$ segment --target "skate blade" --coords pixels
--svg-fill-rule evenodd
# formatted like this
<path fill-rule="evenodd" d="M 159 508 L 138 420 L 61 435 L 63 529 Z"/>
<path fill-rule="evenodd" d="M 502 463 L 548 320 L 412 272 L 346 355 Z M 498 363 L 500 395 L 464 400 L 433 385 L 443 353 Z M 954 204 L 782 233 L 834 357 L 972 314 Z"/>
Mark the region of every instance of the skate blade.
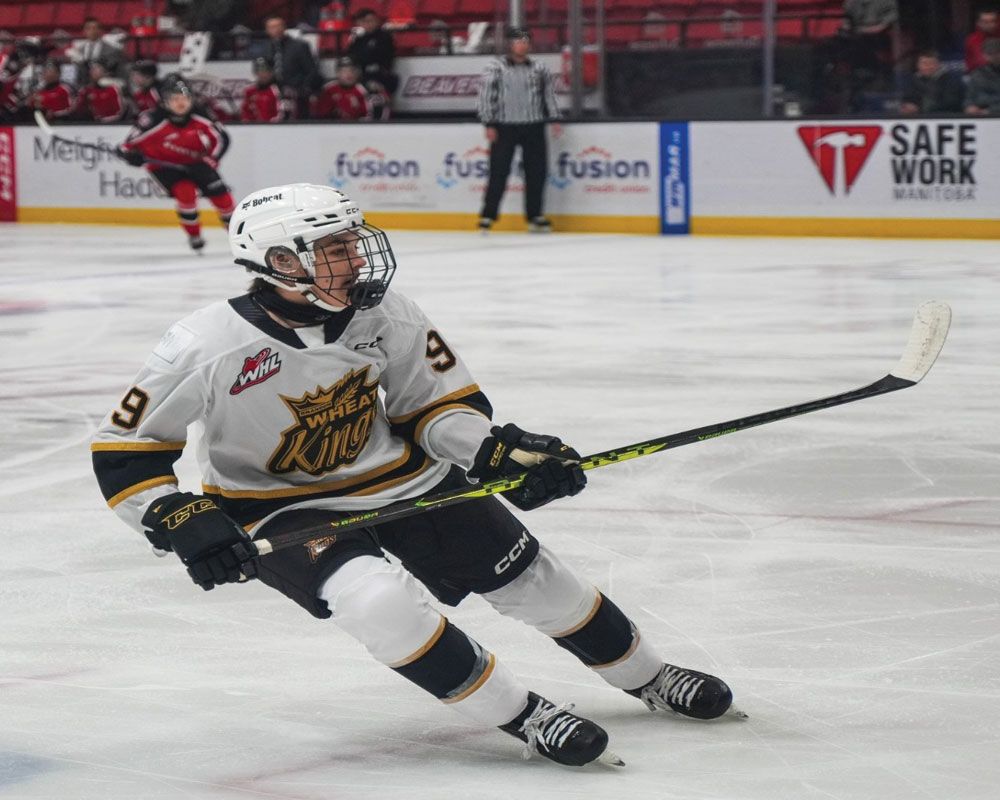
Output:
<path fill-rule="evenodd" d="M 725 715 L 730 715 L 738 719 L 743 720 L 748 720 L 750 716 L 733 704 L 727 711 Z"/>
<path fill-rule="evenodd" d="M 619 756 L 609 749 L 605 749 L 595 760 L 600 763 L 610 766 L 617 767 L 624 767 L 625 763 Z"/>

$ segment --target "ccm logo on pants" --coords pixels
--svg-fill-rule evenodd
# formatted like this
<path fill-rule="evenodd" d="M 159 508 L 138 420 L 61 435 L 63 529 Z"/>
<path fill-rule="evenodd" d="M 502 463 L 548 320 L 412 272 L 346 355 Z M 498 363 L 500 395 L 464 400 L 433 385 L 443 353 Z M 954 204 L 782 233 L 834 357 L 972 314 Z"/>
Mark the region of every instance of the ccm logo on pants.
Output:
<path fill-rule="evenodd" d="M 522 536 L 512 548 L 507 555 L 498 562 L 495 566 L 495 571 L 497 575 L 501 574 L 509 568 L 513 562 L 517 560 L 523 553 L 529 541 L 529 533 L 525 530 Z"/>

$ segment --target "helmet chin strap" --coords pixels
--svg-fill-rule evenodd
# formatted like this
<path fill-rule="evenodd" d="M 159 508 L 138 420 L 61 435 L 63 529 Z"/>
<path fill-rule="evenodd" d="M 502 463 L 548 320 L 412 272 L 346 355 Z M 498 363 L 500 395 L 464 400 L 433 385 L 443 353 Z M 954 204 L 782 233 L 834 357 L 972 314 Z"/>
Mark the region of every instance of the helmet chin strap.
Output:
<path fill-rule="evenodd" d="M 314 325 L 323 323 L 331 319 L 343 309 L 329 309 L 316 304 L 315 295 L 309 289 L 301 293 L 311 301 L 307 304 L 299 303 L 288 300 L 280 295 L 273 286 L 268 287 L 254 292 L 253 299 L 262 307 L 289 321 L 307 325 Z"/>

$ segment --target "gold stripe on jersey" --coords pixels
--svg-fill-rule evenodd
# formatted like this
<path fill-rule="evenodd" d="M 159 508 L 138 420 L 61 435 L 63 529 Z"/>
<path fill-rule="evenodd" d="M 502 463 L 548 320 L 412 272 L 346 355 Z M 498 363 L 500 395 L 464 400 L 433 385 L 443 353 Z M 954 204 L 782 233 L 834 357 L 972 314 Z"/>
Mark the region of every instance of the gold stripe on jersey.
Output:
<path fill-rule="evenodd" d="M 171 475 L 169 476 L 162 476 L 146 480 L 125 489 L 107 500 L 108 506 L 113 509 L 117 505 L 132 496 L 146 490 L 160 486 L 170 484 L 176 485 L 178 482 L 176 476 Z"/>
<path fill-rule="evenodd" d="M 394 425 L 399 425 L 411 421 L 442 403 L 453 401 L 476 393 L 480 391 L 478 384 L 472 384 L 440 397 L 416 410 L 400 416 L 389 417 L 389 422 Z"/>
<path fill-rule="evenodd" d="M 393 461 L 357 476 L 337 481 L 327 481 L 273 490 L 239 489 L 229 489 L 213 485 L 203 484 L 203 492 L 213 494 L 232 499 L 275 499 L 330 492 L 336 492 L 371 481 L 404 465 L 411 457 L 413 446 L 406 442 L 401 456 Z M 431 463 L 427 457 L 418 469 L 392 481 L 369 488 L 376 491 L 409 479 L 425 471 Z M 366 489 L 356 494 L 370 494 L 374 492 Z M 343 494 L 354 494 L 349 491 Z"/>
<path fill-rule="evenodd" d="M 399 661 L 386 665 L 391 668 L 396 669 L 411 663 L 425 655 L 437 642 L 440 639 L 447 627 L 447 619 L 443 616 L 441 616 L 438 627 L 425 644 L 408 656 Z"/>
<path fill-rule="evenodd" d="M 152 441 L 148 442 L 140 441 L 123 441 L 121 442 L 96 442 L 91 444 L 90 448 L 92 452 L 115 451 L 160 451 L 183 450 L 186 444 L 184 441 L 176 442 L 164 442 Z"/>
<path fill-rule="evenodd" d="M 414 441 L 419 442 L 424 429 L 431 421 L 447 411 L 457 410 L 472 411 L 488 419 L 483 413 L 463 403 L 448 403 L 448 404 L 434 408 L 421 418 L 414 431 L 413 437 Z"/>

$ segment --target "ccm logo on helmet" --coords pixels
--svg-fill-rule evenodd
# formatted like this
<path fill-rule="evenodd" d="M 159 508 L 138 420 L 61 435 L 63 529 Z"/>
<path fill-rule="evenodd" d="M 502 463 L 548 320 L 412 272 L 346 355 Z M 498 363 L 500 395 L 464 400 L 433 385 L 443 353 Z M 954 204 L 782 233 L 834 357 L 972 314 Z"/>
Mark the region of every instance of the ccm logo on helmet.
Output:
<path fill-rule="evenodd" d="M 260 206 L 269 202 L 283 199 L 283 193 L 279 193 L 274 195 L 269 195 L 262 197 L 249 200 L 243 203 L 241 207 L 242 210 L 246 210 L 247 208 Z"/>
<path fill-rule="evenodd" d="M 522 555 L 530 541 L 529 533 L 525 530 L 520 538 L 505 557 L 500 560 L 495 566 L 495 571 L 497 575 L 501 574 L 505 571 Z"/>

